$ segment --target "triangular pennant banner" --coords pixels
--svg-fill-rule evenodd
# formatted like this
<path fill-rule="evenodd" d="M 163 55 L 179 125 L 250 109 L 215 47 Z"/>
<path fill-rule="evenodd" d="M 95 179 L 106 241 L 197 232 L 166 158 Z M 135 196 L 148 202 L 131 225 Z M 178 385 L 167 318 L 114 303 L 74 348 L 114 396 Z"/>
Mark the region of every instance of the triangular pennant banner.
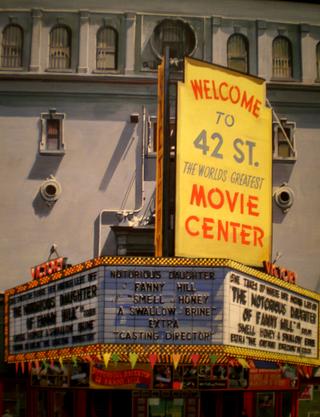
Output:
<path fill-rule="evenodd" d="M 229 358 L 228 363 L 229 365 L 233 367 L 238 366 L 239 363 L 238 363 L 237 359 L 233 358 Z"/>
<path fill-rule="evenodd" d="M 25 363 L 23 362 L 21 362 L 21 368 L 23 375 L 25 371 Z"/>
<path fill-rule="evenodd" d="M 198 363 L 200 359 L 200 354 L 192 354 L 191 357 L 192 362 L 194 367 L 196 367 L 196 366 Z"/>
<path fill-rule="evenodd" d="M 18 373 L 19 367 L 19 362 L 15 362 L 15 372 Z"/>
<path fill-rule="evenodd" d="M 158 360 L 157 355 L 156 353 L 151 353 L 149 356 L 149 360 L 152 368 L 154 368 L 154 366 L 157 361 Z"/>
<path fill-rule="evenodd" d="M 245 368 L 249 368 L 249 365 L 247 361 L 243 358 L 237 358 L 237 360 L 242 367 Z"/>
<path fill-rule="evenodd" d="M 77 357 L 76 356 L 72 356 L 73 367 L 77 367 Z"/>
<path fill-rule="evenodd" d="M 134 352 L 130 352 L 129 355 L 129 361 L 131 364 L 131 365 L 132 370 L 135 366 L 138 358 L 138 354 L 137 354 Z"/>
<path fill-rule="evenodd" d="M 107 352 L 103 353 L 103 359 L 105 368 L 109 367 L 108 366 L 109 361 L 111 357 L 111 353 Z"/>
<path fill-rule="evenodd" d="M 59 362 L 62 369 L 63 367 L 63 358 L 61 357 L 59 357 Z"/>
<path fill-rule="evenodd" d="M 118 361 L 119 363 L 120 357 L 117 353 L 113 353 L 111 357 L 112 361 L 116 363 L 117 365 Z"/>
<path fill-rule="evenodd" d="M 172 354 L 172 358 L 174 367 L 174 369 L 177 369 L 181 356 L 181 354 Z"/>
<path fill-rule="evenodd" d="M 32 368 L 32 361 L 29 361 L 28 364 L 28 372 L 31 372 Z"/>
<path fill-rule="evenodd" d="M 37 358 L 35 361 L 35 365 L 37 372 L 39 371 L 40 367 L 39 361 Z"/>
<path fill-rule="evenodd" d="M 217 361 L 217 356 L 215 355 L 211 355 L 210 358 L 211 364 L 215 364 Z"/>
<path fill-rule="evenodd" d="M 256 368 L 255 364 L 253 360 L 247 360 L 248 365 L 250 369 L 255 369 Z"/>

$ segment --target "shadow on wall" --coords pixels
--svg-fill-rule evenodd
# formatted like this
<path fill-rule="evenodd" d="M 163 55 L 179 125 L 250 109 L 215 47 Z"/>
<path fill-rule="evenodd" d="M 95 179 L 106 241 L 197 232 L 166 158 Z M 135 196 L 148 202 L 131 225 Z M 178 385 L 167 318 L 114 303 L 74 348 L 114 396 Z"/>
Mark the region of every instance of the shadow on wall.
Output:
<path fill-rule="evenodd" d="M 34 199 L 32 204 L 35 214 L 39 217 L 48 217 L 53 208 L 54 204 L 49 206 L 41 196 L 40 191 L 39 191 Z"/>
<path fill-rule="evenodd" d="M 62 161 L 63 155 L 49 155 L 51 156 L 41 155 L 37 154 L 36 158 L 27 178 L 33 180 L 44 180 L 51 175 L 55 176 Z"/>
<path fill-rule="evenodd" d="M 94 257 L 103 256 L 112 256 L 116 255 L 116 242 L 114 234 L 111 232 L 110 225 L 118 224 L 119 220 L 117 213 L 111 211 L 109 212 L 105 211 L 102 215 L 101 222 L 104 228 L 107 227 L 109 232 L 103 234 L 104 238 L 101 237 L 101 233 L 102 225 L 99 225 L 99 217 L 98 215 L 94 223 L 94 233 L 93 246 L 94 244 L 93 251 Z M 101 252 L 99 254 L 99 240 L 100 238 Z M 99 226 L 101 228 L 99 231 Z M 105 239 L 105 241 L 102 240 Z"/>
<path fill-rule="evenodd" d="M 117 145 L 114 151 L 109 164 L 103 177 L 100 184 L 99 189 L 101 191 L 105 191 L 107 188 L 121 160 L 124 159 L 128 151 L 127 147 L 128 147 L 129 143 L 134 131 L 135 127 L 132 123 L 127 123 L 124 128 L 122 132 Z"/>

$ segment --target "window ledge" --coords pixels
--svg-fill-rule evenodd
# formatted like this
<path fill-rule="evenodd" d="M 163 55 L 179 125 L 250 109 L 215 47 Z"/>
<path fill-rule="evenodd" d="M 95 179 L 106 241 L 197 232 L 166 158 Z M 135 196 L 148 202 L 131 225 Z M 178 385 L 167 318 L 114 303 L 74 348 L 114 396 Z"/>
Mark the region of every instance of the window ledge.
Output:
<path fill-rule="evenodd" d="M 25 68 L 23 67 L 0 67 L 0 71 L 15 72 L 21 72 L 25 71 Z"/>
<path fill-rule="evenodd" d="M 75 73 L 76 71 L 72 69 L 54 69 L 48 68 L 44 71 L 46 72 L 55 73 Z"/>
<path fill-rule="evenodd" d="M 273 77 L 269 80 L 272 82 L 291 82 L 300 83 L 301 81 L 302 80 L 297 80 L 293 78 L 277 78 Z"/>
<path fill-rule="evenodd" d="M 42 155 L 61 156 L 65 155 L 65 150 L 39 150 L 39 154 Z"/>
<path fill-rule="evenodd" d="M 289 163 L 291 164 L 296 162 L 297 161 L 297 157 L 273 157 L 273 162 L 278 163 Z"/>
<path fill-rule="evenodd" d="M 95 74 L 119 74 L 122 72 L 119 70 L 111 70 L 113 69 L 107 70 L 108 69 L 104 70 L 93 70 L 92 73 Z"/>

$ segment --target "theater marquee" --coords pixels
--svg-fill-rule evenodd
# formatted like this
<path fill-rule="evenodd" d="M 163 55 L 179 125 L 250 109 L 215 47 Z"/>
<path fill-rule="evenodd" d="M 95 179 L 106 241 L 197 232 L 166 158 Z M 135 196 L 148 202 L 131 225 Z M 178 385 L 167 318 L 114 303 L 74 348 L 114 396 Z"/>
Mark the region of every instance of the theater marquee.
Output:
<path fill-rule="evenodd" d="M 319 297 L 313 293 L 232 261 L 153 258 L 98 258 L 7 291 L 5 295 L 6 356 L 8 360 L 49 359 L 91 353 L 134 351 L 141 355 L 156 351 L 160 353 L 197 353 L 209 356 L 216 353 L 274 360 L 281 360 L 297 363 L 318 364 Z"/>
<path fill-rule="evenodd" d="M 263 79 L 246 75 L 215 65 L 187 58 L 185 62 L 185 81 L 178 84 L 176 199 L 175 256 L 225 258 L 234 260 L 250 265 L 262 265 L 263 260 L 270 259 L 271 243 L 271 197 L 272 193 L 271 176 L 272 157 L 271 126 L 271 110 L 265 107 L 265 84 Z"/>

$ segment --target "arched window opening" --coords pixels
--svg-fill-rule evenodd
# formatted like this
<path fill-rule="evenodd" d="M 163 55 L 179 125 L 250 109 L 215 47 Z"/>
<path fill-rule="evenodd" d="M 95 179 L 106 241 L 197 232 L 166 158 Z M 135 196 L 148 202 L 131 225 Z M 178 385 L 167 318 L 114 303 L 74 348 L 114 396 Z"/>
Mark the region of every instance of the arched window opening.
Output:
<path fill-rule="evenodd" d="M 21 68 L 22 66 L 23 37 L 23 31 L 20 26 L 13 24 L 9 24 L 3 31 L 2 37 L 1 58 L 1 66 L 7 68 Z"/>
<path fill-rule="evenodd" d="M 273 69 L 272 74 L 274 78 L 287 79 L 292 78 L 292 48 L 291 43 L 286 37 L 282 36 L 278 36 L 278 37 L 274 39 L 272 47 L 272 61 Z"/>
<path fill-rule="evenodd" d="M 117 63 L 118 41 L 118 34 L 116 30 L 110 27 L 104 27 L 99 29 L 97 33 L 96 63 L 96 70 L 117 70 Z"/>
<path fill-rule="evenodd" d="M 184 57 L 192 55 L 196 45 L 196 39 L 194 31 L 189 24 L 180 20 L 165 19 L 155 27 L 151 41 L 151 45 L 158 58 L 162 57 L 165 47 L 169 47 L 170 54 L 170 58 L 178 62 L 182 61 Z"/>
<path fill-rule="evenodd" d="M 248 42 L 246 37 L 240 34 L 234 34 L 229 37 L 227 45 L 227 58 L 228 62 L 227 64 L 229 68 L 246 73 L 250 72 L 249 71 L 249 61 Z"/>
<path fill-rule="evenodd" d="M 71 66 L 71 31 L 67 27 L 63 26 L 56 26 L 51 30 L 50 35 L 49 60 L 49 69 L 69 69 Z"/>

